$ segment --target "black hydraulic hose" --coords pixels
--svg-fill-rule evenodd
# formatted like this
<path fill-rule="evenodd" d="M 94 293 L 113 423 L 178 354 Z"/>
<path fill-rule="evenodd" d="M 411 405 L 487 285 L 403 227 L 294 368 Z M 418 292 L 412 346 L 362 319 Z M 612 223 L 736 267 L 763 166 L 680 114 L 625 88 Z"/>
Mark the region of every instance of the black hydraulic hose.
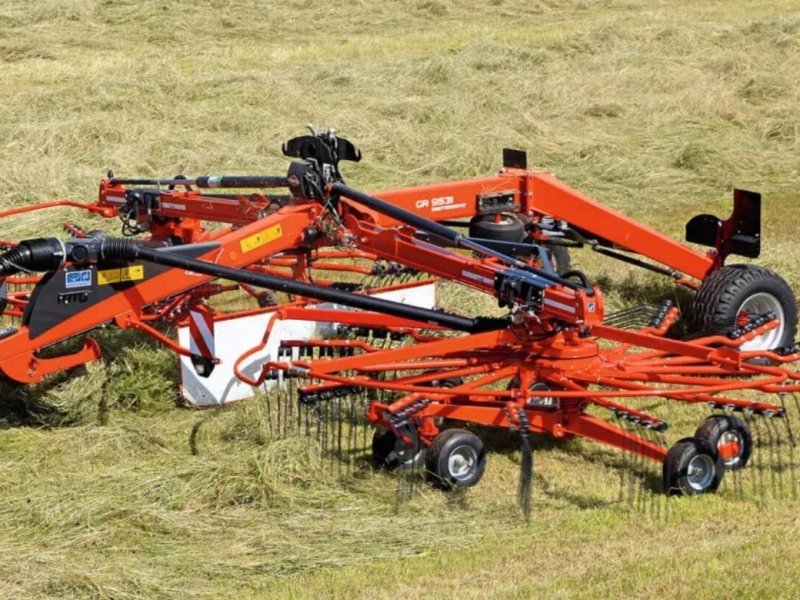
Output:
<path fill-rule="evenodd" d="M 413 227 L 430 233 L 451 242 L 456 246 L 469 249 L 497 259 L 506 264 L 515 268 L 531 272 L 547 281 L 574 289 L 584 289 L 582 286 L 551 273 L 533 267 L 529 264 L 487 247 L 452 229 L 437 222 L 418 215 L 373 196 L 363 193 L 340 182 L 332 183 L 332 191 L 396 219 Z"/>
<path fill-rule="evenodd" d="M 281 188 L 289 186 L 287 177 L 283 176 L 201 176 L 194 179 L 185 179 L 181 178 L 167 179 L 141 178 L 137 179 L 111 178 L 108 182 L 113 185 L 145 185 L 168 186 L 194 186 L 200 188 Z"/>
<path fill-rule="evenodd" d="M 398 317 L 440 325 L 452 329 L 474 333 L 506 327 L 506 323 L 503 319 L 481 318 L 474 319 L 413 306 L 370 296 L 352 293 L 328 287 L 323 287 L 292 279 L 274 276 L 226 266 L 186 257 L 174 251 L 162 251 L 142 245 L 134 240 L 109 238 L 103 241 L 100 256 L 106 260 L 121 260 L 126 261 L 141 260 L 188 270 L 255 286 L 341 304 L 355 308 L 382 313 Z M 177 249 L 185 249 L 191 246 L 182 246 Z"/>

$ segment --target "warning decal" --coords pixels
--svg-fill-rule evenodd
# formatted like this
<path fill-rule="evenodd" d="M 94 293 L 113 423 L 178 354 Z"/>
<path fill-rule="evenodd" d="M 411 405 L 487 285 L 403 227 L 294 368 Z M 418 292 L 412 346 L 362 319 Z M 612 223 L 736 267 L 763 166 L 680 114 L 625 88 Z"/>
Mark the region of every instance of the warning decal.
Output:
<path fill-rule="evenodd" d="M 144 265 L 134 265 L 132 266 L 116 269 L 102 270 L 97 272 L 97 281 L 98 285 L 107 285 L 131 281 L 138 281 L 144 279 Z"/>
<path fill-rule="evenodd" d="M 274 225 L 255 234 L 241 240 L 240 245 L 242 252 L 249 252 L 257 248 L 267 244 L 282 237 L 283 233 L 282 232 L 281 225 Z"/>

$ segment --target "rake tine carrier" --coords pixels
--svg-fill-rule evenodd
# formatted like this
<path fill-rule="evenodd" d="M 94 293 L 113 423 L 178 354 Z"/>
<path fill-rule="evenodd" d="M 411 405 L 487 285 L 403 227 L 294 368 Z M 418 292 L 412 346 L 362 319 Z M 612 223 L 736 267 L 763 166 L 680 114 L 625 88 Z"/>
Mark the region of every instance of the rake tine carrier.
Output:
<path fill-rule="evenodd" d="M 371 446 L 374 460 L 385 467 L 406 466 L 403 477 L 423 464 L 432 485 L 460 491 L 479 483 L 486 465 L 486 448 L 469 424 L 517 430 L 522 448 L 518 501 L 526 517 L 531 513 L 533 454 L 528 434 L 545 434 L 561 440 L 578 435 L 632 454 L 628 501 L 642 509 L 647 497 L 646 460 L 662 465 L 665 493 L 688 495 L 716 491 L 726 472 L 745 467 L 749 458 L 767 459 L 761 440 L 778 453 L 787 445 L 772 419 L 788 417 L 783 395 L 798 391 L 796 311 L 789 287 L 776 275 L 759 267 L 722 264 L 728 254 L 758 255 L 759 195 L 737 190 L 733 215 L 725 222 L 705 214 L 690 221 L 687 239 L 715 247 L 715 252 L 700 254 L 566 187 L 549 174 L 527 171 L 519 154 L 507 153 L 505 167 L 496 177 L 368 194 L 344 184 L 337 164 L 361 157 L 350 143 L 324 132 L 289 141 L 284 152 L 295 158 L 285 176 L 229 176 L 146 180 L 109 177 L 101 183 L 99 199 L 90 212 L 122 217 L 124 234 L 148 234 L 144 239 L 119 239 L 73 227 L 73 239 L 42 238 L 22 241 L 0 254 L 0 281 L 20 287 L 28 276 L 34 288 L 2 292 L 2 313 L 19 325 L 0 334 L 0 373 L 25 384 L 98 358 L 101 350 L 90 337 L 76 353 L 46 357 L 40 351 L 75 336 L 111 324 L 148 333 L 183 357 L 185 387 L 198 404 L 217 404 L 244 398 L 263 386 L 269 403 L 267 414 L 273 435 L 310 434 L 339 475 L 347 475 L 369 442 L 356 426 L 357 414 L 376 427 Z M 682 341 L 665 337 L 679 312 L 667 301 L 656 311 L 636 308 L 606 316 L 602 293 L 579 271 L 559 273 L 543 248 L 556 238 L 644 256 L 682 285 L 697 289 L 695 335 Z M 637 407 L 652 397 L 721 410 L 667 450 L 662 442 L 666 421 Z M 421 276 L 447 280 L 495 298 L 504 315 L 496 317 L 462 315 L 437 308 L 432 282 Z M 257 309 L 226 313 L 212 307 L 215 295 L 236 292 L 262 302 Z M 773 496 L 785 491 L 783 458 L 769 458 Z M 179 325 L 186 337 L 175 342 L 153 326 L 163 322 Z M 206 190 L 287 187 L 287 194 L 239 193 Z M 469 236 L 438 222 L 468 219 Z M 214 232 L 202 225 L 205 219 L 227 224 Z M 616 423 L 593 416 L 599 409 L 612 412 Z M 266 303 L 255 289 L 270 290 L 273 299 Z M 445 427 L 458 420 L 468 428 Z"/>

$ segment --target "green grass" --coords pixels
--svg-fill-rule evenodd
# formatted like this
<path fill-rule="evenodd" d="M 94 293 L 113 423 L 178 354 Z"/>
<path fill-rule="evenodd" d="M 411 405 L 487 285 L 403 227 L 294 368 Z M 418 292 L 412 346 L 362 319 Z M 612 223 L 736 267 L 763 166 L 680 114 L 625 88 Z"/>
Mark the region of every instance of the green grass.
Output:
<path fill-rule="evenodd" d="M 800 6 L 796 1 L 715 2 L 612 0 L 325 2 L 175 1 L 7 0 L 0 7 L 0 205 L 63 197 L 91 200 L 105 171 L 137 176 L 284 172 L 279 145 L 308 122 L 336 128 L 361 148 L 366 158 L 344 170 L 349 184 L 371 190 L 491 174 L 499 167 L 503 146 L 527 148 L 531 164 L 677 238 L 689 216 L 703 211 L 727 215 L 733 186 L 764 192 L 763 255 L 759 262 L 776 270 L 800 290 L 796 245 L 800 138 Z M 791 597 L 796 594 L 798 537 L 797 501 L 762 497 L 752 488 L 740 499 L 730 486 L 718 496 L 670 502 L 646 492 L 639 508 L 626 500 L 620 456 L 586 441 L 537 442 L 533 522 L 525 525 L 514 503 L 519 456 L 501 435 L 493 443 L 485 480 L 464 499 L 425 489 L 398 507 L 393 478 L 366 470 L 344 484 L 336 482 L 304 439 L 271 440 L 260 401 L 202 414 L 175 408 L 175 359 L 140 336 L 107 331 L 100 336 L 107 354 L 99 364 L 32 390 L 0 388 L 10 407 L 24 405 L 33 414 L 9 410 L 0 435 L 0 596 L 6 598 L 439 597 Z M 657 280 L 584 252 L 574 261 L 607 287 L 610 305 L 617 306 L 672 293 Z M 68 211 L 1 222 L 0 239 L 58 233 L 62 219 L 91 225 L 82 213 Z M 672 422 L 670 441 L 692 432 L 703 411 L 648 401 L 647 408 Z M 202 420 L 194 454 L 191 433 Z"/>

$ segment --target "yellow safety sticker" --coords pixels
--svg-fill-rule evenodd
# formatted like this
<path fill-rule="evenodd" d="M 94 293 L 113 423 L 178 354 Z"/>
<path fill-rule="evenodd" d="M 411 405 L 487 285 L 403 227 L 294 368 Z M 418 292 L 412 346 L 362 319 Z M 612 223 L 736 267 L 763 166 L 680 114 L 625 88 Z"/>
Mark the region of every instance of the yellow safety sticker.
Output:
<path fill-rule="evenodd" d="M 240 245 L 242 252 L 246 253 L 280 238 L 283 236 L 281 225 L 277 224 L 245 238 L 240 241 Z"/>
<path fill-rule="evenodd" d="M 132 266 L 116 269 L 102 270 L 97 272 L 97 281 L 98 285 L 107 285 L 131 281 L 136 281 L 144 279 L 144 265 L 134 265 Z"/>

